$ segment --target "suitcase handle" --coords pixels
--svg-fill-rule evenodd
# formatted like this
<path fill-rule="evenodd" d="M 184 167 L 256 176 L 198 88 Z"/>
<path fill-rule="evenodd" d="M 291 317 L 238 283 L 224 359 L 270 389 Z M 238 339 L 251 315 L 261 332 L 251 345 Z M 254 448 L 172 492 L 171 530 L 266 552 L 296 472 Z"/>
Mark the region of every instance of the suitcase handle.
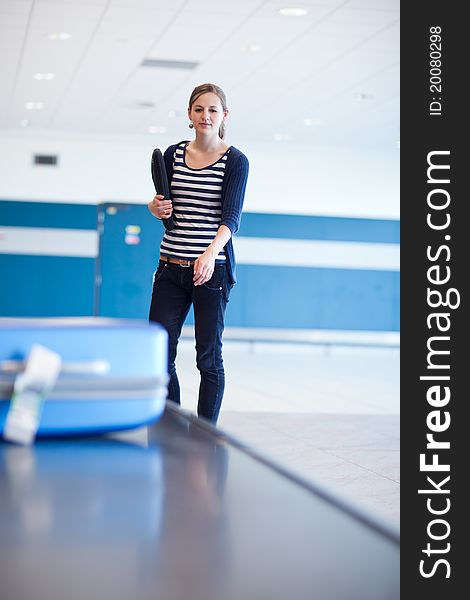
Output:
<path fill-rule="evenodd" d="M 108 361 L 98 359 L 93 361 L 71 362 L 62 362 L 60 370 L 61 374 L 83 374 L 102 375 L 110 371 L 110 365 Z M 25 371 L 27 361 L 15 360 L 8 360 L 0 362 L 0 373 L 16 374 Z"/>

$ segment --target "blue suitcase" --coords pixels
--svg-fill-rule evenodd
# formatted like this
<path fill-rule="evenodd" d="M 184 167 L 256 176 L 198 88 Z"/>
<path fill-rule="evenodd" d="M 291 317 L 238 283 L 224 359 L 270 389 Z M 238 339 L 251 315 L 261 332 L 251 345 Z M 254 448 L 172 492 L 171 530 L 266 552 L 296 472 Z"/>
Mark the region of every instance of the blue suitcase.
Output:
<path fill-rule="evenodd" d="M 4 438 L 23 443 L 31 443 L 36 435 L 46 436 L 101 433 L 134 428 L 153 422 L 160 417 L 164 409 L 167 389 L 167 333 L 160 325 L 143 321 L 95 318 L 55 318 L 51 319 L 0 319 L 0 433 Z"/>

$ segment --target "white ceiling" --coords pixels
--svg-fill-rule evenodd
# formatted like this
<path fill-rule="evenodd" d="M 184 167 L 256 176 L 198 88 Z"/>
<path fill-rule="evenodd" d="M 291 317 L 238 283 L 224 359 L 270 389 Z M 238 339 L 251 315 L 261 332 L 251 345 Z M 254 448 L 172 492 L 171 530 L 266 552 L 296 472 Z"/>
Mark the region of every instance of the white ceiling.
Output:
<path fill-rule="evenodd" d="M 281 2 L 273 0 L 33 0 L 0 0 L 0 44 L 1 60 L 0 129 L 30 131 L 77 132 L 95 136 L 150 136 L 149 127 L 165 127 L 165 138 L 187 136 L 186 106 L 193 86 L 210 80 L 226 90 L 230 111 L 230 139 L 265 142 L 280 138 L 286 143 L 298 141 L 326 145 L 360 145 L 395 148 L 399 137 L 399 0 L 310 0 Z M 141 67 L 145 58 L 200 62 L 194 70 Z M 306 17 L 282 17 L 277 10 L 287 6 L 299 6 L 308 10 Z M 51 41 L 46 35 L 63 31 L 72 35 L 67 41 Z M 43 102 L 43 110 L 26 110 L 26 102 Z M 35 80 L 35 73 L 55 73 L 53 80 Z M 259 47 L 255 53 L 246 50 L 251 44 Z M 313 125 L 307 126 L 304 119 L 310 119 Z"/>

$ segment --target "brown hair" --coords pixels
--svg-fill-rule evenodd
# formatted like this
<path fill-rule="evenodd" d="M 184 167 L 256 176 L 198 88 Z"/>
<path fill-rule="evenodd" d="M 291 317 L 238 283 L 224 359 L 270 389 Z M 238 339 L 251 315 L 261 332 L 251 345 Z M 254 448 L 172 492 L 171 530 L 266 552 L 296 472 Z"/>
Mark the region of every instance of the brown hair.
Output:
<path fill-rule="evenodd" d="M 221 102 L 222 107 L 224 111 L 228 111 L 226 97 L 224 91 L 218 86 L 214 84 L 209 83 L 205 83 L 198 86 L 194 89 L 190 97 L 189 102 L 189 109 L 191 110 L 192 105 L 197 99 L 197 98 L 206 93 L 212 93 L 216 94 L 219 98 Z M 219 128 L 219 132 L 218 133 L 220 138 L 224 140 L 225 134 L 225 124 L 226 123 L 222 122 Z"/>

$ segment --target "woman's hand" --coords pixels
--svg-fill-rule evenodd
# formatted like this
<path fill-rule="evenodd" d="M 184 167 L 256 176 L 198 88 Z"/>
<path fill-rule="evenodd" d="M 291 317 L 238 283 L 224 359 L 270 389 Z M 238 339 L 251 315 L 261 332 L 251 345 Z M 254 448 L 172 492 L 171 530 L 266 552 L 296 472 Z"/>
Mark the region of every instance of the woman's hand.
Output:
<path fill-rule="evenodd" d="M 205 252 L 200 256 L 196 260 L 194 264 L 194 274 L 193 281 L 195 286 L 205 284 L 212 276 L 214 271 L 215 265 L 215 260 L 216 256 L 214 252 L 208 247 Z"/>
<path fill-rule="evenodd" d="M 163 195 L 156 195 L 150 203 L 148 203 L 148 208 L 152 215 L 159 219 L 167 219 L 173 214 L 173 209 L 171 200 L 165 200 Z"/>

